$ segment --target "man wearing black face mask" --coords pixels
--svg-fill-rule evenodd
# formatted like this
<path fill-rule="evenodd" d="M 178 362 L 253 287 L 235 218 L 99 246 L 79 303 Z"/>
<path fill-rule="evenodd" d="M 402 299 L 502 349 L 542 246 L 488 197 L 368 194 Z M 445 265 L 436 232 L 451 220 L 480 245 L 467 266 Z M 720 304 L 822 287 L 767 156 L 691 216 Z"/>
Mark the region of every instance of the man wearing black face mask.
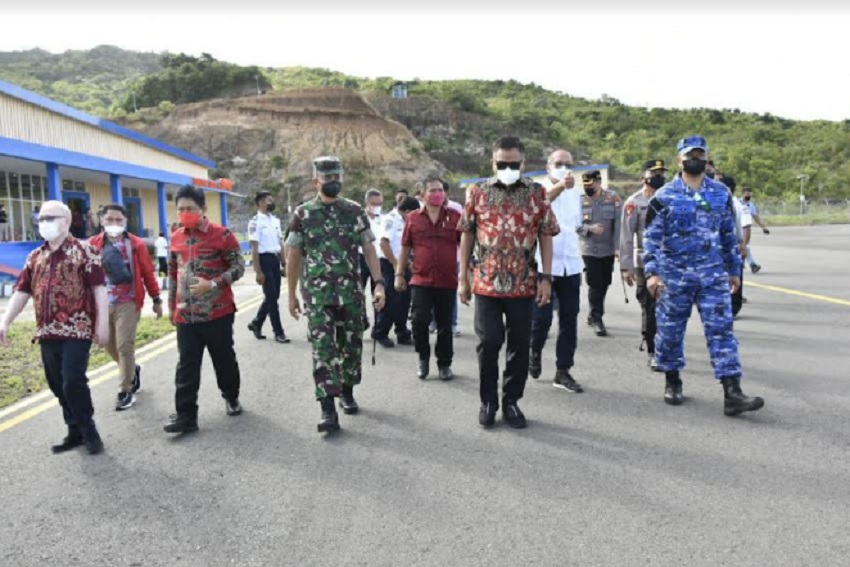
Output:
<path fill-rule="evenodd" d="M 382 311 L 385 300 L 385 285 L 382 278 L 369 221 L 362 207 L 353 201 L 338 197 L 342 187 L 343 167 L 338 157 L 326 156 L 313 161 L 314 183 L 319 193 L 316 198 L 301 205 L 292 214 L 287 237 L 289 270 L 287 274 L 290 314 L 297 320 L 303 311 L 296 295 L 299 281 L 307 315 L 309 335 L 313 351 L 313 373 L 316 397 L 321 405 L 321 419 L 318 425 L 318 432 L 332 432 L 340 429 L 334 398 L 339 397 L 345 414 L 358 413 L 358 405 L 353 396 L 353 388 L 361 382 L 364 295 L 360 280 L 360 267 L 358 247 L 362 248 L 372 279 L 376 284 L 374 294 L 376 311 Z"/>
<path fill-rule="evenodd" d="M 656 191 L 666 184 L 666 168 L 663 160 L 648 160 L 644 165 L 644 183 L 642 188 L 625 201 L 621 225 L 620 254 L 620 266 L 625 282 L 630 286 L 636 285 L 636 297 L 641 305 L 642 313 L 642 333 L 649 357 L 649 366 L 656 371 L 655 354 L 655 343 L 656 325 L 655 310 L 656 306 L 655 297 L 647 292 L 642 259 L 644 234 L 646 227 L 646 217 L 649 203 Z"/>
<path fill-rule="evenodd" d="M 597 336 L 607 336 L 607 330 L 603 321 L 605 296 L 611 284 L 615 260 L 619 252 L 621 221 L 621 198 L 614 191 L 603 189 L 601 175 L 597 169 L 582 174 L 582 178 L 585 196 L 582 197 L 582 226 L 577 230 L 580 236 L 581 250 L 585 266 L 586 281 L 589 289 L 588 296 L 590 307 L 587 323 L 593 327 Z"/>
<path fill-rule="evenodd" d="M 253 267 L 257 283 L 263 287 L 264 299 L 255 318 L 248 326 L 257 339 L 266 339 L 261 330 L 266 318 L 270 319 L 276 343 L 290 343 L 284 332 L 280 318 L 278 302 L 280 293 L 282 269 L 285 269 L 285 259 L 282 253 L 282 236 L 280 220 L 272 214 L 275 208 L 273 196 L 269 191 L 261 191 L 254 197 L 259 211 L 249 222 L 248 232 L 252 253 Z"/>
<path fill-rule="evenodd" d="M 733 198 L 727 187 L 705 177 L 708 146 L 703 136 L 690 136 L 679 141 L 677 148 L 680 175 L 656 192 L 650 202 L 647 213 L 643 260 L 648 292 L 658 298 L 657 312 L 656 359 L 658 368 L 666 373 L 665 403 L 678 406 L 683 403 L 681 371 L 684 367 L 684 338 L 688 320 L 695 304 L 700 313 L 714 374 L 722 386 L 724 394 L 724 415 L 731 416 L 760 409 L 764 404 L 763 398 L 745 396 L 739 385 L 742 373 L 737 341 L 733 333 L 730 288 L 734 292 L 740 284 L 741 256 L 739 252 Z"/>

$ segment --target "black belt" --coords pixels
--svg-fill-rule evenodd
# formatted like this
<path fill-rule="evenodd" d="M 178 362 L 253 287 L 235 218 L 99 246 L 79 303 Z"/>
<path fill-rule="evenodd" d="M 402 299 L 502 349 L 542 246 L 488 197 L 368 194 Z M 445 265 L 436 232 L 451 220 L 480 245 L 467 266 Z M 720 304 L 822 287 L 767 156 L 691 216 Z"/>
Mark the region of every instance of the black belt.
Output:
<path fill-rule="evenodd" d="M 276 256 L 279 256 L 280 252 L 270 253 L 272 252 L 264 252 L 266 253 L 262 253 L 258 254 L 261 256 L 266 255 Z"/>

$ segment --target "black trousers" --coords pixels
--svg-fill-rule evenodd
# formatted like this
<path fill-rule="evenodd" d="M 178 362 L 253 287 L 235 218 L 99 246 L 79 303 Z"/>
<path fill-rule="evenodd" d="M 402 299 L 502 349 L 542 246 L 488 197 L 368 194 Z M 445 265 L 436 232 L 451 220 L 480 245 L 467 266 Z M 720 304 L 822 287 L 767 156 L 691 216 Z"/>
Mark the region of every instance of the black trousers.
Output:
<path fill-rule="evenodd" d="M 588 295 L 590 307 L 590 318 L 593 320 L 598 320 L 602 318 L 604 314 L 604 303 L 607 292 L 612 282 L 612 277 L 614 265 L 614 256 L 603 257 L 599 258 L 590 256 L 583 256 L 585 267 L 586 282 L 589 288 Z"/>
<path fill-rule="evenodd" d="M 266 253 L 259 255 L 260 268 L 265 278 L 263 285 L 264 301 L 260 306 L 254 322 L 258 328 L 262 327 L 268 315 L 275 337 L 284 334 L 279 308 L 279 301 L 281 286 L 281 273 L 280 258 L 278 254 Z"/>
<path fill-rule="evenodd" d="M 569 276 L 552 278 L 552 302 L 542 307 L 535 305 L 532 326 L 532 336 L 531 349 L 540 353 L 544 348 L 553 318 L 555 300 L 557 299 L 558 318 L 559 328 L 556 345 L 556 368 L 568 370 L 574 366 L 574 356 L 577 345 L 577 320 L 580 309 L 580 297 L 581 277 L 580 273 Z"/>
<path fill-rule="evenodd" d="M 58 400 L 63 412 L 64 421 L 70 430 L 76 430 L 85 437 L 96 430 L 93 418 L 94 410 L 86 374 L 92 342 L 88 340 L 42 340 L 40 344 L 42 360 L 49 388 Z"/>
<path fill-rule="evenodd" d="M 457 295 L 457 288 L 442 288 L 418 286 L 411 286 L 412 333 L 415 344 L 415 349 L 420 359 L 430 359 L 429 327 L 433 315 L 436 322 L 436 342 L 435 351 L 438 367 L 443 368 L 451 365 L 453 356 L 452 316 Z"/>
<path fill-rule="evenodd" d="M 745 262 L 742 261 L 742 267 L 738 275 L 739 275 L 741 284 L 731 298 L 732 310 L 733 317 L 737 315 L 742 308 L 743 304 L 743 298 L 744 270 Z"/>
<path fill-rule="evenodd" d="M 201 367 L 204 349 L 208 349 L 215 370 L 218 387 L 224 399 L 233 400 L 239 398 L 240 384 L 240 373 L 234 349 L 233 334 L 234 314 L 229 315 L 206 323 L 177 324 L 177 342 L 179 358 L 176 374 L 176 387 L 175 402 L 177 414 L 196 419 L 198 410 L 197 400 L 201 377 Z"/>
<path fill-rule="evenodd" d="M 411 333 L 407 326 L 411 300 L 411 292 L 409 287 L 403 292 L 397 292 L 394 287 L 394 270 L 389 260 L 381 259 L 380 261 L 386 296 L 386 301 L 384 309 L 376 314 L 376 322 L 372 334 L 373 338 L 381 339 L 387 338 L 392 327 L 395 327 L 395 333 L 398 338 L 405 338 L 410 337 Z M 409 282 L 411 274 L 408 272 L 405 279 Z"/>
<path fill-rule="evenodd" d="M 519 400 L 523 395 L 528 375 L 529 349 L 534 298 L 493 298 L 476 294 L 476 301 L 474 325 L 479 342 L 477 349 L 480 384 L 480 398 L 482 403 L 498 404 L 499 358 L 501 348 L 507 337 L 506 362 L 503 389 L 503 400 Z"/>
<path fill-rule="evenodd" d="M 657 331 L 656 314 L 656 298 L 647 290 L 645 273 L 643 268 L 635 268 L 636 282 L 636 297 L 641 306 L 642 314 L 642 323 L 641 325 L 642 335 L 646 343 L 648 352 L 651 354 L 655 352 L 655 336 Z"/>

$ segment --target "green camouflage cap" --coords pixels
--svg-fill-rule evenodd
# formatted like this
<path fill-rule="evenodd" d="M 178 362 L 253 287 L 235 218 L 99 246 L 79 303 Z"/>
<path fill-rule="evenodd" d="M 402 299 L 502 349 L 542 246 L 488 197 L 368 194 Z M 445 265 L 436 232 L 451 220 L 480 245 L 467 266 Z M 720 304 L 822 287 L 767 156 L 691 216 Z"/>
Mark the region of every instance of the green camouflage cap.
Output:
<path fill-rule="evenodd" d="M 342 175 L 344 171 L 340 159 L 335 156 L 322 156 L 313 160 L 313 165 L 314 173 L 327 175 L 330 174 L 338 174 Z"/>

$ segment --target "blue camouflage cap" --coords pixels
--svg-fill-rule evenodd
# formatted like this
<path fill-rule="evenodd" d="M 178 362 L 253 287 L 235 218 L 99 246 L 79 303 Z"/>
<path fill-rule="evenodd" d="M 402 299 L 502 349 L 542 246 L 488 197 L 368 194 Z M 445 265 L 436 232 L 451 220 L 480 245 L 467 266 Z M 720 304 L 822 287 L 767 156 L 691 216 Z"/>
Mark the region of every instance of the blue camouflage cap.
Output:
<path fill-rule="evenodd" d="M 693 136 L 685 137 L 678 142 L 677 147 L 677 153 L 680 155 L 689 153 L 691 151 L 698 149 L 708 152 L 708 145 L 706 140 L 703 136 L 695 135 Z"/>

